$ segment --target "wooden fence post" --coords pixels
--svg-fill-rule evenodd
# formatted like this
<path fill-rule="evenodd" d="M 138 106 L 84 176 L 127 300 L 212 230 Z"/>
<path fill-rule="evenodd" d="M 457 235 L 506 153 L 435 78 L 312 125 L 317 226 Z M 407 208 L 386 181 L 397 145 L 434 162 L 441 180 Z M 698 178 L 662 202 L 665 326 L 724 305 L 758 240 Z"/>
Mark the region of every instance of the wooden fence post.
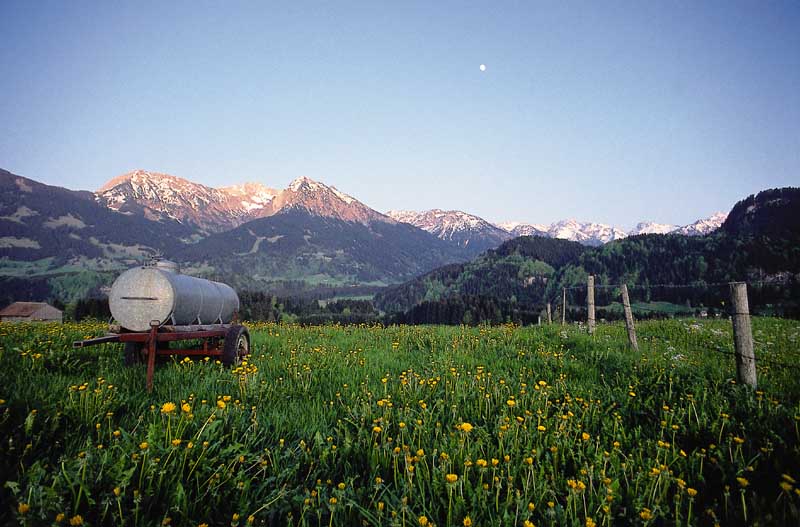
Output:
<path fill-rule="evenodd" d="M 594 287 L 594 276 L 589 274 L 587 281 L 587 294 L 588 326 L 588 330 L 589 334 L 593 334 L 595 330 L 595 310 Z"/>
<path fill-rule="evenodd" d="M 634 323 L 627 286 L 626 284 L 621 284 L 621 294 L 624 312 L 625 320 L 629 343 L 634 350 L 638 352 L 639 350 L 635 330 Z"/>
<path fill-rule="evenodd" d="M 566 302 L 566 288 L 562 288 L 562 309 L 561 326 L 565 325 Z"/>
<path fill-rule="evenodd" d="M 755 389 L 757 386 L 757 378 L 750 317 L 747 293 L 747 285 L 743 282 L 732 282 L 730 285 L 731 299 L 733 311 L 731 318 L 733 327 L 738 381 Z"/>
<path fill-rule="evenodd" d="M 552 324 L 551 307 L 551 303 L 548 302 L 546 305 L 547 321 L 548 325 Z"/>

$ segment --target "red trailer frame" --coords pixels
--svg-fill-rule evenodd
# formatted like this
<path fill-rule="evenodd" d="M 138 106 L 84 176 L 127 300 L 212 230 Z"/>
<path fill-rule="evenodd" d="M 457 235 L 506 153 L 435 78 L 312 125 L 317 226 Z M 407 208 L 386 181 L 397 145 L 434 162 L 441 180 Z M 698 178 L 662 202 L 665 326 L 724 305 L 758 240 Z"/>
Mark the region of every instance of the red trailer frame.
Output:
<path fill-rule="evenodd" d="M 146 351 L 147 374 L 146 387 L 148 392 L 152 392 L 156 356 L 198 356 L 227 358 L 230 364 L 235 364 L 250 352 L 249 332 L 246 327 L 237 323 L 235 318 L 234 323 L 190 326 L 160 326 L 157 321 L 151 322 L 150 330 L 146 332 L 128 332 L 121 328 L 112 326 L 108 335 L 101 337 L 73 342 L 73 348 L 79 348 L 108 343 L 141 343 Z M 202 347 L 186 349 L 159 348 L 157 343 L 201 339 Z"/>

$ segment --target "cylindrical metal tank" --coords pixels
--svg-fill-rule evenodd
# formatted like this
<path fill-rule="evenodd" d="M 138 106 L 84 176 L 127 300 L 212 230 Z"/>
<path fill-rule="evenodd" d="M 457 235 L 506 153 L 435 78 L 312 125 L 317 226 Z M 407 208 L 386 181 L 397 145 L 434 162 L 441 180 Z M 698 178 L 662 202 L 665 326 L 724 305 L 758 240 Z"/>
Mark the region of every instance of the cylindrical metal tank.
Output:
<path fill-rule="evenodd" d="M 151 321 L 157 321 L 159 325 L 170 323 L 177 325 L 229 323 L 239 308 L 239 297 L 229 285 L 181 274 L 174 262 L 160 261 L 153 265 L 132 268 L 122 273 L 113 284 L 109 296 L 109 305 L 112 316 L 123 327 L 131 331 L 146 331 L 150 329 Z"/>

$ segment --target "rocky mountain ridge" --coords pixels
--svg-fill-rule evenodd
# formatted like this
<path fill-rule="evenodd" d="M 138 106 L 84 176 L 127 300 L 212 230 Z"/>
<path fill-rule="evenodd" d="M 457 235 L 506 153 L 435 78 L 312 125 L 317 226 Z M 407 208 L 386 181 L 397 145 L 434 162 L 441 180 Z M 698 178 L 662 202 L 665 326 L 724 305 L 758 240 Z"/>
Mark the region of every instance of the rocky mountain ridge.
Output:
<path fill-rule="evenodd" d="M 476 255 L 488 249 L 495 248 L 505 241 L 513 237 L 511 233 L 500 228 L 479 217 L 460 211 L 446 211 L 439 209 L 434 209 L 420 213 L 397 210 L 388 211 L 387 215 L 399 222 L 407 223 L 424 230 L 467 251 L 472 255 Z"/>
<path fill-rule="evenodd" d="M 321 216 L 367 224 L 372 221 L 392 222 L 392 220 L 337 189 L 304 177 L 296 178 L 285 190 L 277 190 L 258 183 L 250 182 L 238 185 L 216 188 L 209 187 L 177 176 L 139 169 L 119 176 L 109 181 L 95 193 L 97 201 L 110 209 L 127 214 L 138 214 L 152 220 L 171 219 L 198 228 L 202 234 L 225 232 L 255 219 L 270 216 L 286 208 L 299 207 Z"/>

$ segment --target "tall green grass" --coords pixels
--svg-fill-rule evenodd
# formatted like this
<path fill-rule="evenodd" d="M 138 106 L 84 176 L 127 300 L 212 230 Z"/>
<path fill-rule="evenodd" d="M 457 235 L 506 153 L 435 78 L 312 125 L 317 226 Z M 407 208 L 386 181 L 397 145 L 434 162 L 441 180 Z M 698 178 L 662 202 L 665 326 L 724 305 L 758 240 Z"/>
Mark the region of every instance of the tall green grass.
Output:
<path fill-rule="evenodd" d="M 144 367 L 122 368 L 120 346 L 110 345 L 73 351 L 70 341 L 103 333 L 103 325 L 0 325 L 0 471 L 5 479 L 0 520 L 5 524 L 142 525 L 629 525 L 798 524 L 800 384 L 798 378 L 800 323 L 773 319 L 753 319 L 760 387 L 754 392 L 736 383 L 730 324 L 724 321 L 669 320 L 639 324 L 640 354 L 628 350 L 623 325 L 600 325 L 594 337 L 577 327 L 315 327 L 251 324 L 253 354 L 245 364 L 229 370 L 211 360 L 174 360 L 157 368 L 153 394 L 144 391 Z"/>

